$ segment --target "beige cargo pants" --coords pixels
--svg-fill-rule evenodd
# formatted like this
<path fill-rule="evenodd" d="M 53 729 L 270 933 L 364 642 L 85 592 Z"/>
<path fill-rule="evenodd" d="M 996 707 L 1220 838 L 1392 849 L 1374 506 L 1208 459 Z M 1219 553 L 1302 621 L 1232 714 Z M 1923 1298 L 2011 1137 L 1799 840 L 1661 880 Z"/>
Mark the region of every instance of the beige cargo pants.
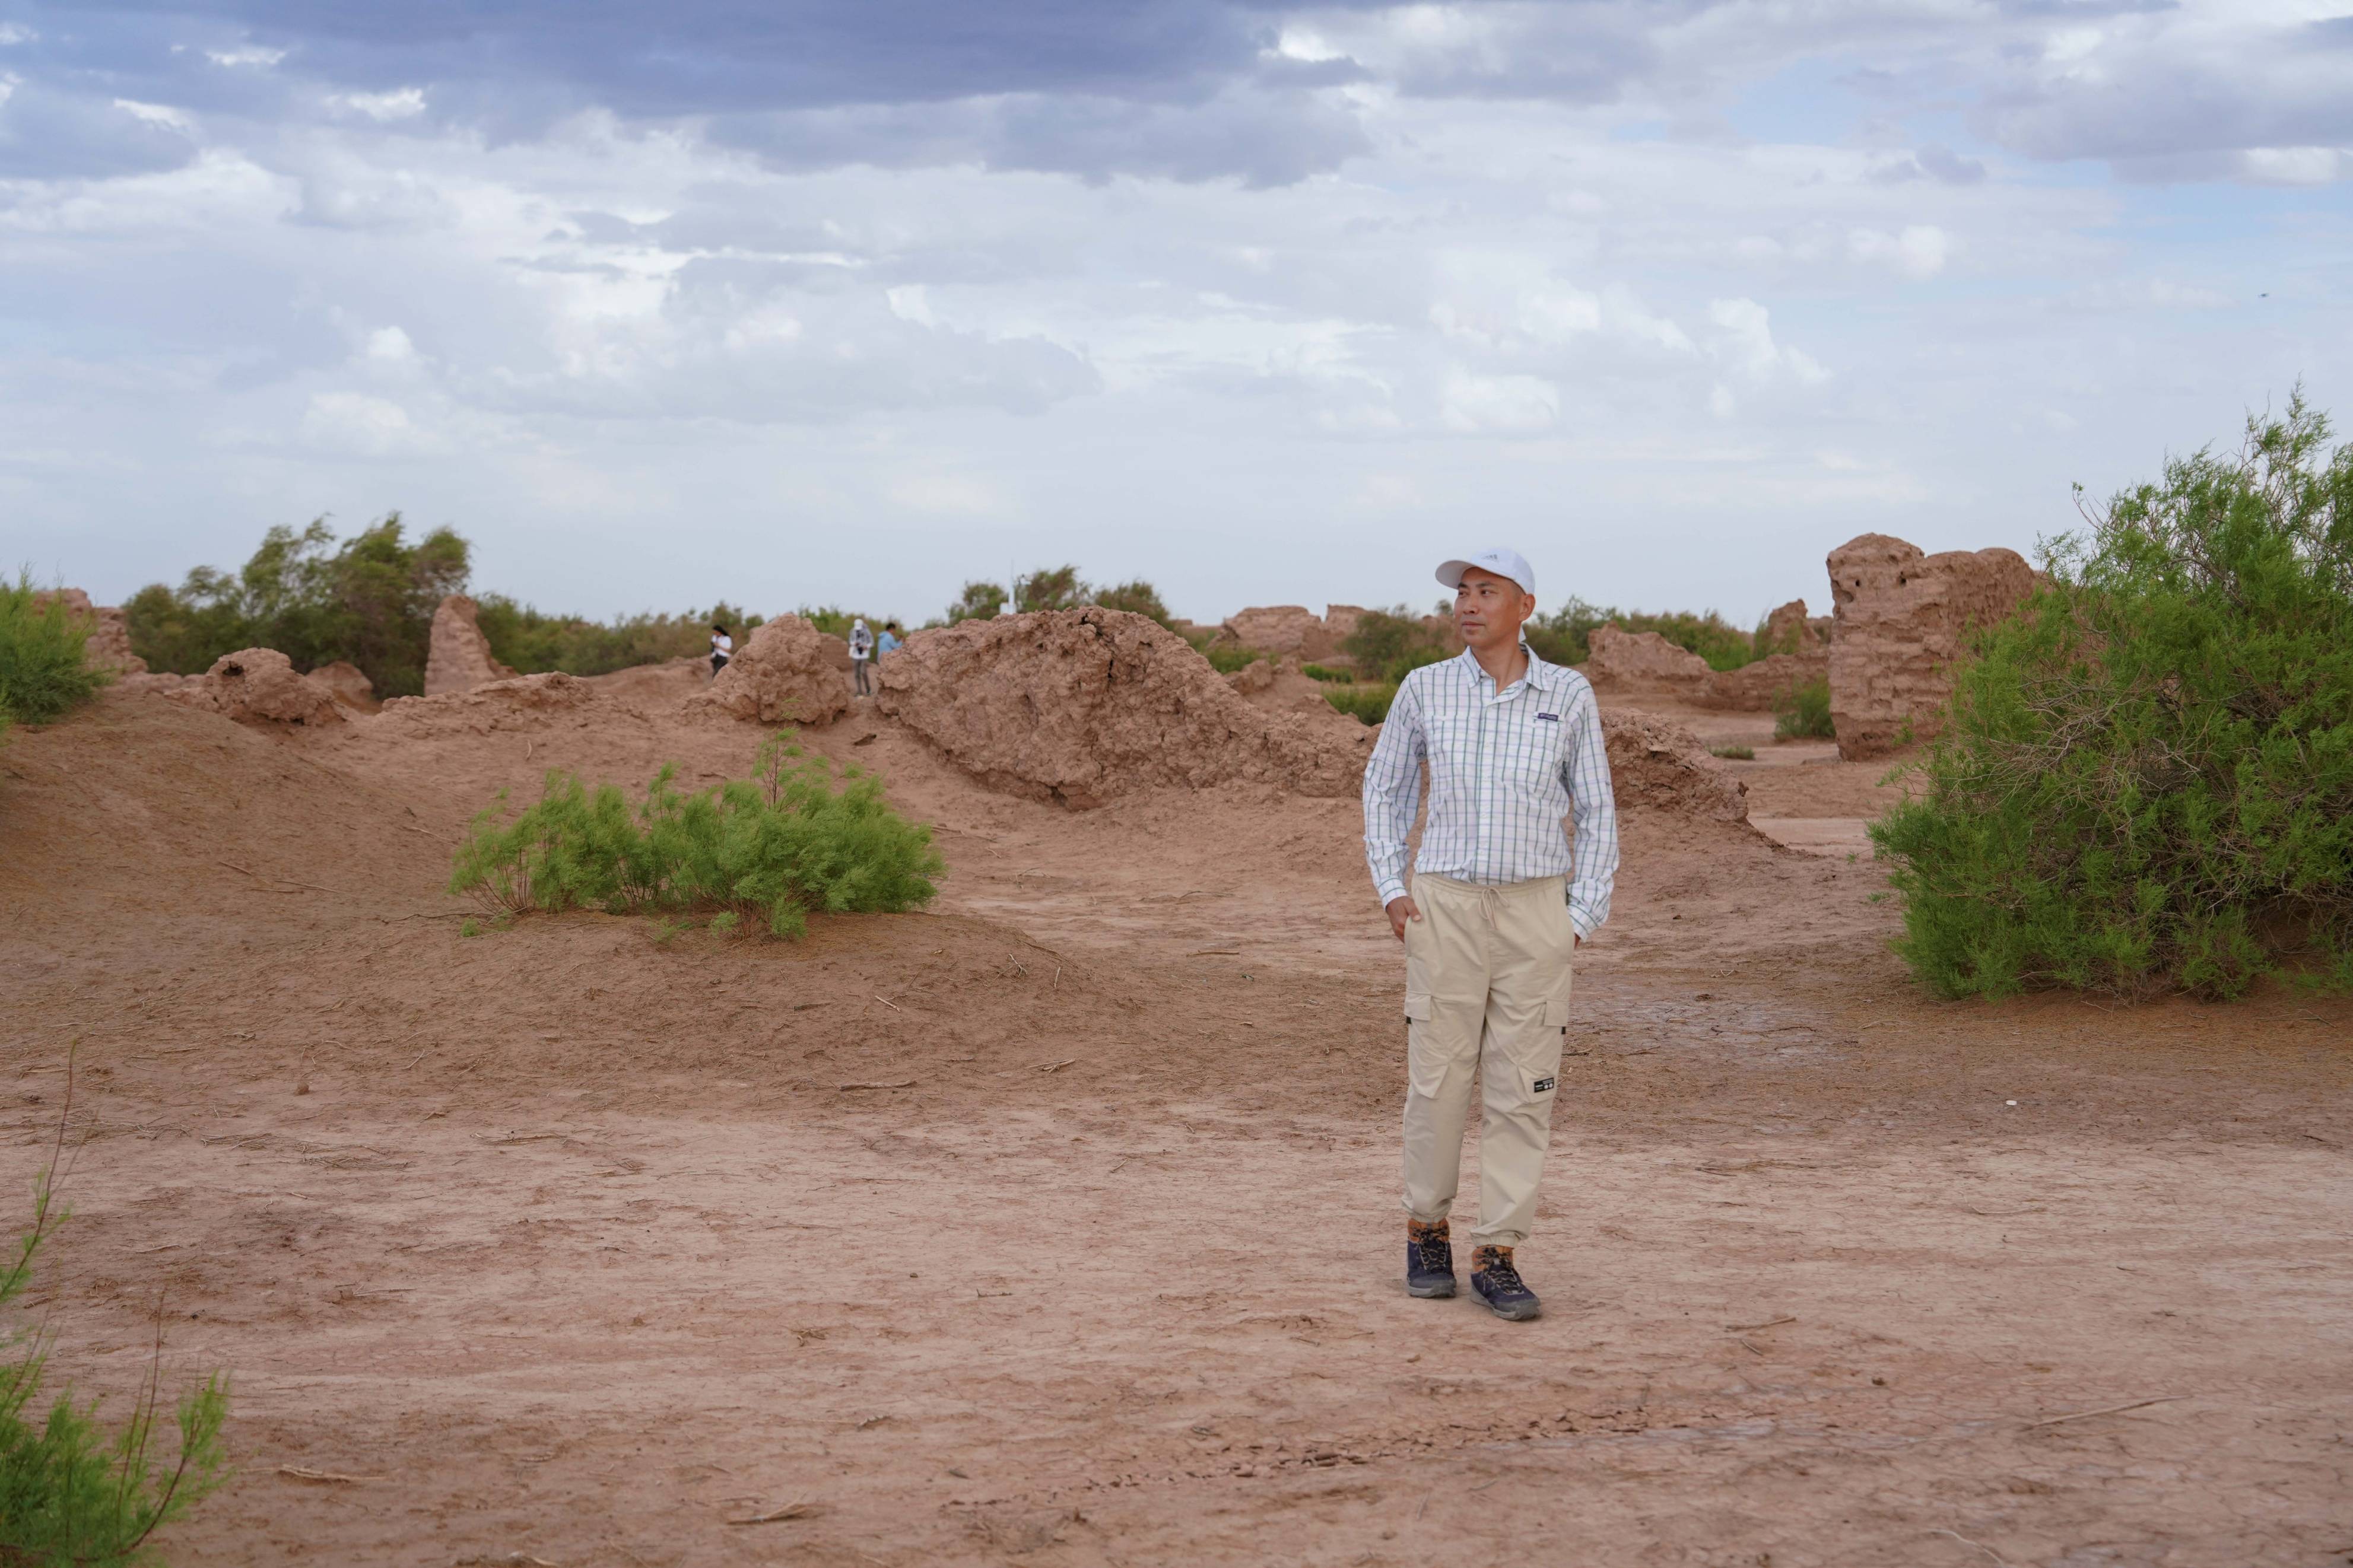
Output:
<path fill-rule="evenodd" d="M 1426 874 L 1415 877 L 1410 892 L 1424 919 L 1406 923 L 1409 1085 L 1404 1111 L 1404 1206 L 1416 1221 L 1446 1219 L 1456 1196 L 1465 1123 L 1474 1079 L 1483 1086 L 1480 1213 L 1470 1245 L 1518 1246 L 1529 1234 L 1547 1147 L 1570 997 L 1576 935 L 1559 876 L 1488 887 Z"/>

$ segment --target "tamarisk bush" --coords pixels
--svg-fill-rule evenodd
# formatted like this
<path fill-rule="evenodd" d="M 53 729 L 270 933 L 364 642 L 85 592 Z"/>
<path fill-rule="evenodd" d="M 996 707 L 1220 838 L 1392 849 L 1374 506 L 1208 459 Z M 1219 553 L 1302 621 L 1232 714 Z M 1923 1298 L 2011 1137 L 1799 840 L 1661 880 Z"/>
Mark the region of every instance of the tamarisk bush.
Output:
<path fill-rule="evenodd" d="M 926 827 L 910 823 L 882 801 L 881 780 L 850 769 L 839 789 L 827 759 L 807 755 L 786 731 L 763 746 L 755 775 L 690 795 L 672 788 L 675 767 L 665 766 L 634 804 L 610 783 L 589 788 L 567 773 L 549 773 L 541 800 L 507 823 L 496 805 L 476 817 L 455 858 L 450 891 L 471 894 L 503 913 L 581 908 L 617 912 L 708 911 L 763 918 L 772 934 L 793 939 L 805 933 L 807 912 L 896 912 L 927 903 L 944 865 Z"/>
<path fill-rule="evenodd" d="M 1975 662 L 1958 671 L 1947 729 L 1922 763 L 1926 789 L 1872 828 L 1905 908 L 1899 952 L 1939 994 L 2000 996 L 2034 986 L 2236 996 L 2263 975 L 2294 970 L 2306 983 L 2353 989 L 2353 444 L 2328 451 L 2329 424 L 2297 391 L 2281 418 L 2252 417 L 2236 456 L 2203 449 L 2085 514 L 2092 528 L 2046 547 L 2047 580 L 2014 617 L 1979 634 Z"/>
<path fill-rule="evenodd" d="M 0 1338 L 0 1565 L 50 1568 L 98 1563 L 132 1565 L 153 1561 L 155 1532 L 224 1482 L 222 1434 L 228 1397 L 226 1379 L 216 1374 L 183 1394 L 176 1404 L 177 1450 L 167 1458 L 154 1444 L 164 1409 L 161 1378 L 161 1345 L 124 1426 L 110 1436 L 97 1423 L 97 1402 L 78 1403 L 69 1393 L 60 1394 L 38 1423 L 27 1419 L 48 1370 L 51 1336 L 36 1329 L 18 1329 Z M 55 1201 L 52 1184 L 63 1146 L 65 1114 L 60 1112 L 58 1146 L 35 1182 L 33 1223 L 0 1272 L 0 1309 L 12 1308 L 30 1283 L 37 1254 L 65 1215 Z"/>

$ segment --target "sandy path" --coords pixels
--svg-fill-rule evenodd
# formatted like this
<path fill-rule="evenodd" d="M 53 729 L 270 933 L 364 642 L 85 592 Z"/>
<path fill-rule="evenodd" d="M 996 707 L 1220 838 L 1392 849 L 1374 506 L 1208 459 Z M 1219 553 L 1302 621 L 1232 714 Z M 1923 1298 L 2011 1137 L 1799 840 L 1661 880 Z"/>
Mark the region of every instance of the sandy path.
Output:
<path fill-rule="evenodd" d="M 75 1208 L 40 1292 L 62 1334 L 57 1366 L 92 1390 L 132 1385 L 164 1289 L 174 1365 L 233 1369 L 236 1481 L 173 1534 L 174 1561 L 699 1563 L 1398 1563 L 1467 1550 L 1549 1563 L 2317 1564 L 2353 1542 L 2352 1006 L 2283 994 L 2238 1007 L 1936 1006 L 1902 982 L 1867 870 L 1652 823 L 1633 825 L 1618 920 L 1587 956 L 1546 1212 L 1524 1261 L 1551 1310 L 1526 1327 L 1397 1289 L 1395 955 L 1363 895 L 1348 807 L 1239 790 L 1070 814 L 965 790 L 898 736 L 840 724 L 816 743 L 883 764 L 909 806 L 941 823 L 952 868 L 937 914 L 824 922 L 806 944 L 653 939 L 644 921 L 573 916 L 466 940 L 437 894 L 449 832 L 476 799 L 554 762 L 625 770 L 665 752 L 719 772 L 749 749 L 738 731 L 538 730 L 434 741 L 406 773 L 365 734 L 290 746 L 108 707 L 105 727 L 19 737 L 0 822 L 30 854 L 0 867 L 10 1005 L 0 1023 L 16 1181 L 35 1170 L 58 1104 L 60 1037 L 81 1037 Z M 2168 1394 L 2172 1402 L 2045 1426 L 2033 1422 Z M 281 1464 L 370 1479 L 303 1482 Z"/>

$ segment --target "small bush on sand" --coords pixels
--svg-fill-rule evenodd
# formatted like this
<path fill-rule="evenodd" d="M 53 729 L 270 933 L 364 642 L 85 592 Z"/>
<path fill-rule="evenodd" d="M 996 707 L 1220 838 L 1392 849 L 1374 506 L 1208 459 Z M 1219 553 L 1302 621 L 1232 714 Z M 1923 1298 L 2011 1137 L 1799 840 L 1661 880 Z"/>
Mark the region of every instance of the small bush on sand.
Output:
<path fill-rule="evenodd" d="M 1774 735 L 1779 740 L 1835 738 L 1827 679 L 1818 679 L 1785 689 L 1775 699 L 1776 723 Z"/>
<path fill-rule="evenodd" d="M 1141 615 L 1172 630 L 1173 616 L 1153 584 L 1141 578 L 1124 584 L 1096 587 L 1092 593 L 1092 602 L 1104 608 Z"/>
<path fill-rule="evenodd" d="M 125 1426 L 110 1436 L 97 1423 L 98 1401 L 78 1404 L 69 1391 L 59 1394 L 37 1426 L 26 1415 L 39 1398 L 54 1338 L 39 1330 L 16 1329 L 0 1350 L 0 1563 L 56 1568 L 91 1563 L 134 1564 L 153 1560 L 153 1532 L 221 1485 L 225 1454 L 220 1436 L 228 1402 L 226 1382 L 216 1374 L 180 1397 L 174 1415 L 179 1435 L 176 1455 L 164 1456 L 154 1447 L 162 1405 L 160 1347 Z M 11 1308 L 29 1284 L 37 1251 L 66 1215 L 55 1204 L 52 1184 L 62 1146 L 62 1117 L 59 1147 L 35 1183 L 33 1224 L 18 1241 L 13 1264 L 0 1270 L 0 1309 Z"/>
<path fill-rule="evenodd" d="M 1450 656 L 1445 637 L 1411 613 L 1407 606 L 1400 605 L 1387 610 L 1366 610 L 1354 628 L 1341 642 L 1342 651 L 1348 655 L 1366 682 L 1393 685 L 1415 668 L 1437 662 Z"/>
<path fill-rule="evenodd" d="M 1302 673 L 1311 679 L 1329 683 L 1354 683 L 1357 678 L 1353 670 L 1333 668 L 1318 663 L 1306 663 L 1302 668 Z"/>
<path fill-rule="evenodd" d="M 540 801 L 504 824 L 496 806 L 478 816 L 456 858 L 449 890 L 472 894 L 491 909 L 510 913 L 583 908 L 618 912 L 728 911 L 761 917 L 777 937 L 798 937 L 809 912 L 895 912 L 928 903 L 943 864 L 925 827 L 909 823 L 882 801 L 880 780 L 851 770 L 838 790 L 828 760 L 805 754 L 786 731 L 763 747 L 755 775 L 690 796 L 670 787 L 675 770 L 665 767 L 635 805 L 612 784 L 589 789 L 573 775 L 550 772 Z"/>
<path fill-rule="evenodd" d="M 1750 746 L 1738 744 L 1718 746 L 1711 748 L 1711 754 L 1720 759 L 1744 761 L 1753 761 L 1755 757 L 1754 750 Z"/>
<path fill-rule="evenodd" d="M 1233 673 L 1266 657 L 1261 651 L 1233 645 L 1204 644 L 1198 649 L 1215 670 L 1222 674 Z"/>
<path fill-rule="evenodd" d="M 1351 686 L 1328 685 L 1323 690 L 1326 700 L 1337 710 L 1356 718 L 1368 726 L 1382 723 L 1398 690 L 1396 683 L 1375 683 Z"/>
<path fill-rule="evenodd" d="M 2093 529 L 2048 547 L 2048 580 L 2017 616 L 1980 635 L 1978 660 L 1959 672 L 1947 726 L 1922 766 L 1926 790 L 1872 829 L 1905 905 L 1899 951 L 1935 992 L 1994 996 L 2038 986 L 2231 996 L 2294 963 L 2337 986 L 2353 983 L 2353 444 L 2327 454 L 2327 421 L 2297 394 L 2280 420 L 2251 418 L 2243 449 L 2227 458 L 2203 449 L 2087 515 Z"/>
<path fill-rule="evenodd" d="M 0 734 L 5 734 L 10 720 L 37 724 L 52 721 L 90 698 L 111 678 L 111 673 L 87 666 L 84 643 L 91 628 L 57 596 L 41 597 L 26 572 L 13 584 L 0 578 Z"/>

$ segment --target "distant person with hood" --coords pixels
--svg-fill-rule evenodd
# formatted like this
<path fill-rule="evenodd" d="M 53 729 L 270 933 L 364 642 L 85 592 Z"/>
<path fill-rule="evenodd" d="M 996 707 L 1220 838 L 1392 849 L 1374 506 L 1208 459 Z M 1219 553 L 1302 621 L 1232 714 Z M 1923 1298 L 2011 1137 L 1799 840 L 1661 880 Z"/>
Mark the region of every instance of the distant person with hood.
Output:
<path fill-rule="evenodd" d="M 1394 933 L 1405 948 L 1408 1089 L 1403 1114 L 1403 1205 L 1408 1213 L 1407 1290 L 1416 1298 L 1456 1295 L 1449 1216 L 1456 1196 L 1465 1122 L 1474 1088 L 1482 1093 L 1481 1189 L 1470 1282 L 1484 1305 L 1507 1321 L 1535 1319 L 1541 1305 L 1512 1261 L 1533 1223 L 1558 1086 L 1576 948 L 1606 921 L 1620 855 L 1611 780 L 1594 692 L 1581 674 L 1536 658 L 1521 636 L 1535 606 L 1533 570 L 1517 552 L 1493 548 L 1439 566 L 1437 580 L 1455 592 L 1454 619 L 1466 647 L 1459 657 L 1411 671 L 1398 688 L 1365 774 L 1362 792 L 1367 863 Z M 1406 880 L 1408 847 L 1426 764 L 1430 800 L 1409 891 Z"/>
<path fill-rule="evenodd" d="M 714 622 L 712 628 L 710 660 L 713 680 L 731 660 L 733 645 L 728 628 L 725 625 Z"/>
<path fill-rule="evenodd" d="M 853 626 L 849 641 L 853 666 L 854 692 L 858 695 L 871 695 L 869 673 L 869 665 L 873 654 L 875 643 L 874 636 L 861 616 L 853 620 Z"/>

